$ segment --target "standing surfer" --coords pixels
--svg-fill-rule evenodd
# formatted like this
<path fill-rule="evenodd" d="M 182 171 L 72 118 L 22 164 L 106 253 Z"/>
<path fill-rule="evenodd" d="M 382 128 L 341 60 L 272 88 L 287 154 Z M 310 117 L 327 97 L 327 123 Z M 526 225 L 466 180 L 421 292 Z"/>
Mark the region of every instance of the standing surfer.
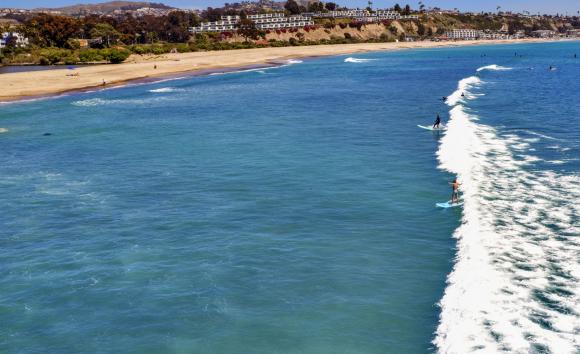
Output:
<path fill-rule="evenodd" d="M 457 180 L 457 178 L 455 178 L 452 183 L 449 184 L 452 186 L 452 193 L 451 200 L 451 204 L 455 203 L 459 203 L 459 191 L 458 191 L 460 184 Z"/>
<path fill-rule="evenodd" d="M 440 127 L 441 120 L 439 115 L 438 113 L 435 121 L 433 125 L 433 129 L 439 129 Z"/>

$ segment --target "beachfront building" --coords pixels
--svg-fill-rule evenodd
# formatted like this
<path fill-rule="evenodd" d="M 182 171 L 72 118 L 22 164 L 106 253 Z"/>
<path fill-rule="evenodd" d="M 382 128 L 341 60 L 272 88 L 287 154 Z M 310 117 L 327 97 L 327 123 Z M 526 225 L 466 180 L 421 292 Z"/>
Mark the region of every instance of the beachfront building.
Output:
<path fill-rule="evenodd" d="M 309 13 L 312 17 L 325 18 L 350 18 L 365 17 L 371 14 L 366 10 L 353 9 L 351 10 L 331 11 L 327 12 L 323 12 Z"/>
<path fill-rule="evenodd" d="M 308 16 L 298 15 L 290 16 L 286 17 L 284 13 L 271 13 L 267 14 L 248 15 L 248 19 L 252 20 L 256 24 L 256 28 L 260 30 L 266 30 L 288 28 L 299 28 L 307 26 L 314 25 L 312 18 Z M 233 31 L 237 29 L 240 20 L 240 16 L 222 16 L 220 21 L 202 23 L 200 26 L 190 28 L 190 33 L 213 32 L 218 32 Z"/>
<path fill-rule="evenodd" d="M 556 36 L 556 32 L 551 30 L 539 30 L 531 32 L 531 36 L 539 38 L 551 38 Z"/>
<path fill-rule="evenodd" d="M 419 19 L 418 15 L 402 15 L 398 12 L 393 10 L 379 10 L 371 12 L 367 10 L 362 10 L 356 9 L 354 10 L 333 11 L 325 12 L 308 13 L 309 16 L 320 18 L 349 18 L 354 19 L 359 22 L 368 22 L 366 23 L 378 22 L 388 20 L 417 20 Z"/>
<path fill-rule="evenodd" d="M 484 36 L 484 32 L 480 30 L 468 29 L 454 29 L 450 31 L 447 31 L 445 35 L 446 35 L 447 39 L 452 40 L 476 40 L 481 38 Z"/>

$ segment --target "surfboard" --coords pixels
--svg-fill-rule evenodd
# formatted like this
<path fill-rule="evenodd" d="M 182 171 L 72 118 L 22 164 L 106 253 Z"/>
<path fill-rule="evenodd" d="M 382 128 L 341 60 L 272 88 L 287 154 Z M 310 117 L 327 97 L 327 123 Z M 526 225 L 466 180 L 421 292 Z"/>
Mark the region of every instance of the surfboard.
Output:
<path fill-rule="evenodd" d="M 417 125 L 419 127 L 423 129 L 429 130 L 432 131 L 441 131 L 445 130 L 445 127 L 442 123 L 439 128 L 433 128 L 433 126 L 429 126 Z"/>
<path fill-rule="evenodd" d="M 452 208 L 461 206 L 464 204 L 463 200 L 459 200 L 458 204 L 457 202 L 452 204 L 451 201 L 450 201 L 443 203 L 436 203 L 436 206 L 442 208 Z"/>

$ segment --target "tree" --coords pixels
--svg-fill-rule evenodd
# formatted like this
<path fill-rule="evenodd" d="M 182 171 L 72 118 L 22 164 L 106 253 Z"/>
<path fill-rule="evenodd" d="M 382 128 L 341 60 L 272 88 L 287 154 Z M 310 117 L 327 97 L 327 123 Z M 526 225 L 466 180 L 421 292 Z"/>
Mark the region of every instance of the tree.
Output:
<path fill-rule="evenodd" d="M 308 5 L 308 12 L 320 12 L 324 11 L 324 6 L 321 1 L 317 1 L 313 2 L 310 2 Z"/>
<path fill-rule="evenodd" d="M 246 18 L 247 19 L 241 19 L 238 24 L 238 34 L 242 35 L 247 43 L 250 39 L 257 40 L 259 36 L 259 32 L 254 21 L 251 20 Z"/>
<path fill-rule="evenodd" d="M 301 13 L 300 8 L 300 7 L 296 1 L 294 0 L 288 0 L 285 5 L 285 9 L 293 15 L 299 14 Z"/>
<path fill-rule="evenodd" d="M 405 8 L 402 13 L 402 14 L 407 16 L 411 14 L 411 9 L 409 5 L 407 4 L 405 7 Z"/>
<path fill-rule="evenodd" d="M 337 4 L 333 2 L 327 2 L 325 5 L 326 10 L 331 11 L 335 11 L 337 7 Z"/>
<path fill-rule="evenodd" d="M 90 35 L 92 39 L 101 39 L 105 43 L 107 47 L 112 44 L 116 44 L 117 40 L 120 36 L 120 34 L 113 26 L 108 23 L 99 23 L 94 26 L 94 28 L 90 31 Z"/>
<path fill-rule="evenodd" d="M 395 10 L 393 11 L 401 12 L 402 10 L 402 9 L 398 3 L 396 4 L 395 4 L 393 9 Z"/>
<path fill-rule="evenodd" d="M 417 32 L 419 36 L 424 36 L 426 31 L 425 26 L 421 23 L 419 23 L 418 26 L 418 32 Z"/>
<path fill-rule="evenodd" d="M 25 22 L 22 28 L 24 35 L 30 39 L 34 43 L 40 46 L 47 47 L 53 46 L 58 47 L 64 47 L 69 39 L 78 35 L 80 28 L 80 22 L 77 20 L 69 17 L 49 15 L 50 14 L 40 14 Z"/>

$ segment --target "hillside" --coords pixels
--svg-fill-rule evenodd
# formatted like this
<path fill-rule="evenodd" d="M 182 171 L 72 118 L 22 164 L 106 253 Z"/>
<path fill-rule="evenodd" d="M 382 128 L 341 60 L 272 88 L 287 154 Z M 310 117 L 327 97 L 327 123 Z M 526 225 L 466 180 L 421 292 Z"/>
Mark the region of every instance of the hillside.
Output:
<path fill-rule="evenodd" d="M 68 15 L 72 15 L 82 13 L 98 13 L 107 14 L 117 10 L 133 10 L 146 7 L 165 9 L 171 9 L 172 7 L 165 5 L 161 3 L 145 2 L 121 1 L 113 1 L 109 2 L 96 4 L 80 4 L 57 8 L 49 8 L 35 9 L 38 10 L 52 10 L 61 12 Z"/>

